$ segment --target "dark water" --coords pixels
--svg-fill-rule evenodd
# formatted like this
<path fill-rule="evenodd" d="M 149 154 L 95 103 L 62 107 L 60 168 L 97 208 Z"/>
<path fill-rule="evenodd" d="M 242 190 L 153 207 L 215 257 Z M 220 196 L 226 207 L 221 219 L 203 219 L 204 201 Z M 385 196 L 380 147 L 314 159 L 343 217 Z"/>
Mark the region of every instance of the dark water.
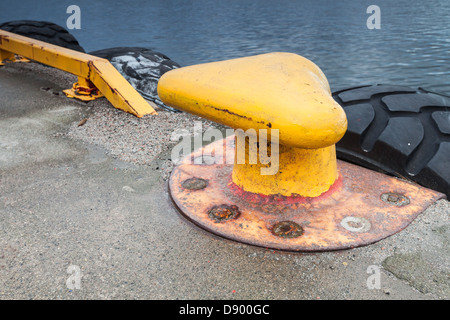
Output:
<path fill-rule="evenodd" d="M 65 26 L 68 15 L 65 8 L 76 3 L 81 9 L 81 29 L 71 31 L 87 51 L 117 46 L 145 46 L 158 50 L 182 65 L 187 65 L 276 51 L 295 52 L 314 61 L 326 74 L 333 90 L 355 85 L 379 83 L 391 83 L 425 87 L 450 94 L 450 0 L 419 1 L 415 0 L 380 1 L 350 0 L 343 1 L 259 0 L 209 0 L 189 1 L 185 0 L 119 1 L 94 0 L 88 1 L 38 1 L 24 0 L 13 2 L 2 1 L 0 8 L 0 22 L 19 19 L 47 20 Z M 366 25 L 367 15 L 366 10 L 370 4 L 377 4 L 381 10 L 381 30 L 369 30 Z"/>

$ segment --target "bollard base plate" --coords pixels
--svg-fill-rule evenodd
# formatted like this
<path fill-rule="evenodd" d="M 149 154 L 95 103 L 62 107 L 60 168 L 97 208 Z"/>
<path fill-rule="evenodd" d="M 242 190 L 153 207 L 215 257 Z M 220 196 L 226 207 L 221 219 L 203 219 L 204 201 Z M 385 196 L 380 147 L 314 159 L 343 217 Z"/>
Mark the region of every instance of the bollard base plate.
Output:
<path fill-rule="evenodd" d="M 207 155 L 214 156 L 216 152 L 226 150 L 224 157 L 228 159 L 234 159 L 234 135 L 199 149 L 183 159 L 174 169 L 170 177 L 169 186 L 171 197 L 183 216 L 198 226 L 216 235 L 232 240 L 252 245 L 279 250 L 309 252 L 347 249 L 371 244 L 399 232 L 410 224 L 419 214 L 436 201 L 445 197 L 445 195 L 410 182 L 389 176 L 338 160 L 339 178 L 329 191 L 316 198 L 308 198 L 297 196 L 288 197 L 275 195 L 267 196 L 246 192 L 232 182 L 231 175 L 233 164 L 227 164 L 224 158 L 223 164 L 205 164 Z M 203 164 L 195 164 L 194 159 L 204 159 Z"/>

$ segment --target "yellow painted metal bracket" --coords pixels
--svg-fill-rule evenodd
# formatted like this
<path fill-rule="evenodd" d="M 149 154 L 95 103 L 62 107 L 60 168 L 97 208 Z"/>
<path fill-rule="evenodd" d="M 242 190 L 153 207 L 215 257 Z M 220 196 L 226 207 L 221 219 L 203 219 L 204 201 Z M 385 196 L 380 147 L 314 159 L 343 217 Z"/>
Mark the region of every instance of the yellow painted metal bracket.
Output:
<path fill-rule="evenodd" d="M 18 62 L 16 63 L 23 62 L 30 62 L 30 60 L 19 56 L 7 51 L 0 50 L 0 66 L 2 66 L 6 64 L 4 63 L 8 61 L 13 62 Z"/>
<path fill-rule="evenodd" d="M 6 59 L 13 60 L 15 54 L 62 70 L 78 76 L 78 81 L 73 88 L 64 91 L 67 96 L 77 98 L 83 100 L 91 100 L 103 96 L 107 98 L 115 108 L 125 111 L 139 117 L 148 114 L 158 114 L 151 106 L 111 64 L 108 60 L 72 50 L 2 30 L 0 30 L 0 63 Z"/>

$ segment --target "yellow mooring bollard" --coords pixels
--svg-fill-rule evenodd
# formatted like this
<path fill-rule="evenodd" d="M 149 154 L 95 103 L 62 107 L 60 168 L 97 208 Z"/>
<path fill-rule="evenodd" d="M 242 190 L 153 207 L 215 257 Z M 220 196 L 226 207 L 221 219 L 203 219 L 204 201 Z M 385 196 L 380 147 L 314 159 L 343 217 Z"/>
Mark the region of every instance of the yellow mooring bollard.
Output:
<path fill-rule="evenodd" d="M 172 70 L 162 76 L 158 85 L 158 94 L 164 103 L 236 129 L 242 129 L 246 134 L 239 133 L 195 151 L 185 157 L 172 173 L 169 184 L 172 198 L 182 213 L 199 226 L 226 238 L 260 246 L 293 251 L 317 251 L 350 248 L 375 242 L 401 230 L 429 205 L 445 195 L 431 190 L 353 165 L 336 160 L 335 145 L 345 133 L 348 124 L 343 109 L 333 100 L 326 77 L 316 65 L 304 57 L 289 53 L 270 53 L 255 56 L 191 66 Z M 194 164 L 193 159 L 220 151 L 233 152 L 234 163 Z M 260 154 L 267 154 L 276 165 L 273 172 L 266 173 L 271 165 Z"/>

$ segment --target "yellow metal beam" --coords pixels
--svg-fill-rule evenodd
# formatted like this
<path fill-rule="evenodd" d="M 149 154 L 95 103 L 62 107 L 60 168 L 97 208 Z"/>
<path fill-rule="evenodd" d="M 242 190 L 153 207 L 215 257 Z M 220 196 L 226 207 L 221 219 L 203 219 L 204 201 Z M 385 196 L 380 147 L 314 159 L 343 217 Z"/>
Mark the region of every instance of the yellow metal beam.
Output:
<path fill-rule="evenodd" d="M 92 83 L 111 103 L 115 107 L 140 117 L 147 114 L 157 114 L 155 110 L 145 100 L 117 70 L 112 66 L 108 60 L 58 46 L 5 31 L 0 29 L 0 64 L 4 57 L 9 58 L 13 53 L 41 63 L 57 68 L 75 75 L 84 83 Z"/>

